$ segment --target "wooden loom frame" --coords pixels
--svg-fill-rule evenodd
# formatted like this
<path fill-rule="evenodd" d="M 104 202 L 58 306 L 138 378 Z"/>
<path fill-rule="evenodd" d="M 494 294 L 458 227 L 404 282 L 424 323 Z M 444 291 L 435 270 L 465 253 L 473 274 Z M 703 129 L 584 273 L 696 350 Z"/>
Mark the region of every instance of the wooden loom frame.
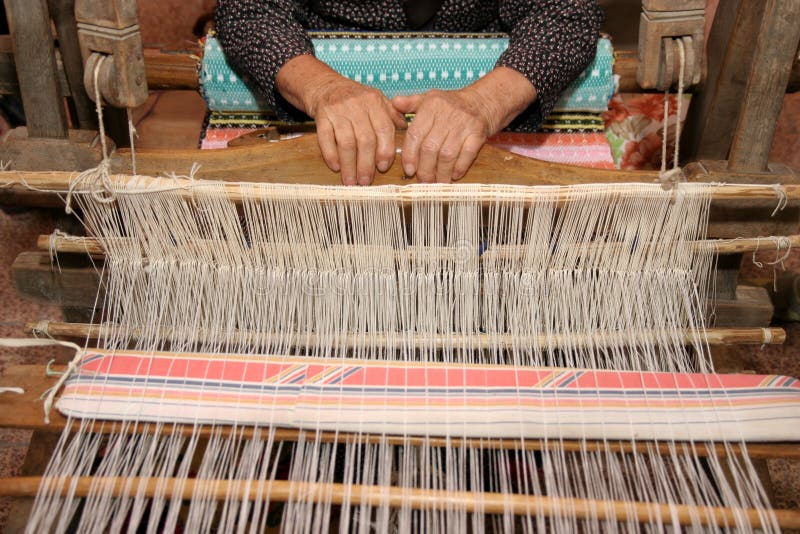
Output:
<path fill-rule="evenodd" d="M 721 6 L 711 34 L 705 85 L 690 114 L 683 152 L 699 160 L 684 167 L 688 180 L 794 185 L 800 182 L 800 176 L 789 168 L 767 164 L 767 156 L 774 132 L 774 123 L 791 69 L 786 67 L 791 40 L 797 41 L 797 31 L 786 24 L 800 13 L 798 0 L 765 0 L 745 5 L 747 0 L 734 0 Z M 298 182 L 336 185 L 339 178 L 325 167 L 318 156 L 315 138 L 311 137 L 269 145 L 246 145 L 219 152 L 138 151 L 138 172 L 153 175 L 168 170 L 186 172 L 195 161 L 202 165 L 196 177 Z M 533 161 L 486 148 L 464 181 L 527 184 L 568 184 L 582 182 L 654 181 L 656 173 L 592 170 Z M 65 86 L 78 104 L 79 125 L 91 128 L 91 106 L 77 81 L 83 64 L 74 60 L 75 45 L 69 42 L 73 25 L 68 8 L 73 1 L 49 0 L 50 11 L 58 14 L 57 25 L 62 46 L 63 66 L 66 82 L 58 82 L 58 76 L 31 75 L 42 63 L 17 61 L 19 84 L 23 94 L 66 94 Z M 777 222 L 766 217 L 776 203 L 768 194 L 759 201 L 737 200 L 715 207 L 709 232 L 712 237 L 754 237 L 759 235 L 796 234 L 800 217 L 796 200 L 780 213 Z M 0 399 L 6 409 L 0 411 L 0 426 L 28 427 L 37 430 L 22 472 L 31 474 L 46 456 L 54 430 L 60 429 L 57 417 L 49 428 L 42 425 L 35 394 L 46 386 L 41 365 L 9 370 L 17 383 L 26 383 L 28 393 L 20 399 Z M 27 187 L 45 176 L 29 172 L 48 171 L 55 154 L 67 154 L 71 168 L 64 174 L 48 173 L 57 181 L 42 189 L 63 188 L 74 172 L 98 162 L 97 150 L 75 149 L 75 143 L 57 148 L 45 141 L 46 155 L 20 173 L 0 173 L 0 202 L 33 203 L 52 202 Z M 188 87 L 194 84 L 192 65 L 151 52 L 145 54 L 150 85 Z M 28 16 L 35 38 L 46 39 L 41 22 L 34 19 L 47 11 L 46 0 L 5 0 L 16 23 Z M 753 458 L 800 457 L 799 444 L 757 444 L 747 447 Z M 32 100 L 38 124 L 32 125 L 47 137 L 62 137 L 67 134 L 57 113 L 42 113 Z M 18 479 L 16 484 L 0 482 L 0 494 L 30 495 L 38 481 Z M 551 500 L 544 503 L 522 502 L 517 504 L 523 512 L 536 506 L 601 508 L 609 503 L 559 503 Z M 128 153 L 119 149 L 112 156 L 113 172 L 130 173 Z M 406 184 L 398 163 L 376 182 L 386 184 Z M 615 70 L 623 72 L 622 86 L 630 88 L 635 61 L 620 60 Z M 735 301 L 737 262 L 722 263 L 722 276 L 731 280 Z M 508 496 L 482 495 L 484 503 L 498 503 L 500 511 L 508 502 Z M 786 526 L 800 526 L 800 513 L 781 514 Z M 188 75 L 175 81 L 171 70 L 160 70 L 166 62 Z M 444 495 L 420 496 L 419 506 L 432 506 L 431 497 L 442 503 Z M 758 240 L 734 253 L 762 249 L 768 246 Z M 124 482 L 107 480 L 111 491 L 124 493 Z M 671 2 L 678 8 L 696 7 L 697 0 Z M 637 511 L 645 519 L 657 513 L 647 508 Z M 72 139 L 81 140 L 88 138 L 83 132 L 70 132 Z M 660 0 L 643 0 L 649 7 L 659 9 Z M 474 496 L 462 495 L 459 502 L 467 507 Z M 288 497 L 296 489 L 275 487 Z M 717 518 L 725 518 L 731 511 L 715 510 Z M 756 221 L 742 224 L 748 216 L 756 213 Z M 756 41 L 751 48 L 748 38 L 756 33 Z M 734 82 L 743 77 L 748 80 L 745 86 Z M 292 431 L 283 434 L 284 439 L 293 440 Z M 507 441 L 497 446 L 519 446 Z M 627 513 L 623 504 L 620 513 Z"/>

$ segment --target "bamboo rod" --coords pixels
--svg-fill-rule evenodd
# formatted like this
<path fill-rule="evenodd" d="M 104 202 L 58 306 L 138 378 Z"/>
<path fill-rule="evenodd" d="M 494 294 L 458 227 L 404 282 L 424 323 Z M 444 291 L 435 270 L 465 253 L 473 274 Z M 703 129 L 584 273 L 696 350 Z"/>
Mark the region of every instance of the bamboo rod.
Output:
<path fill-rule="evenodd" d="M 273 502 L 329 502 L 335 505 L 408 507 L 414 509 L 436 510 L 453 509 L 492 514 L 509 513 L 533 516 L 625 521 L 632 520 L 642 523 L 658 521 L 664 524 L 690 526 L 698 522 L 703 525 L 735 526 L 737 518 L 744 519 L 754 528 L 762 527 L 762 511 L 755 509 L 644 502 L 634 502 L 483 492 L 452 491 L 355 484 L 298 482 L 284 480 L 262 481 L 214 479 L 202 479 L 94 477 L 64 477 L 47 480 L 41 477 L 14 477 L 0 480 L 0 497 L 31 497 L 36 495 L 42 482 L 46 480 L 52 489 L 62 496 L 71 495 L 81 498 L 98 491 L 117 497 L 140 495 L 151 498 L 157 495 L 170 499 L 177 498 L 187 500 L 196 494 L 208 499 L 263 500 Z M 772 511 L 782 529 L 800 529 L 800 510 L 777 509 Z"/>
<path fill-rule="evenodd" d="M 657 332 L 647 331 L 578 333 L 529 336 L 516 336 L 508 334 L 490 334 L 431 336 L 420 334 L 394 333 L 353 334 L 337 337 L 323 337 L 310 333 L 296 333 L 292 336 L 266 333 L 236 331 L 224 334 L 209 334 L 199 329 L 191 331 L 191 339 L 202 341 L 224 340 L 229 343 L 267 344 L 278 340 L 292 347 L 311 347 L 334 343 L 347 348 L 362 348 L 366 346 L 379 346 L 391 349 L 410 346 L 440 349 L 450 347 L 465 347 L 477 350 L 491 348 L 535 347 L 542 348 L 565 346 L 575 347 L 592 346 L 626 346 L 635 342 L 640 343 L 659 344 L 663 337 Z M 685 329 L 679 334 L 686 345 L 706 342 L 711 345 L 737 345 L 741 344 L 772 345 L 784 344 L 786 337 L 785 330 L 774 327 L 756 328 L 711 328 L 704 331 Z M 115 325 L 106 325 L 41 321 L 25 323 L 25 333 L 59 337 L 97 339 L 108 336 L 123 335 L 136 340 L 142 335 L 140 329 Z M 166 341 L 186 338 L 186 333 L 169 328 L 160 328 L 157 333 L 159 339 Z"/>
<path fill-rule="evenodd" d="M 770 236 L 754 238 L 720 239 L 703 240 L 690 242 L 696 252 L 715 252 L 719 254 L 737 254 L 750 252 L 784 250 L 800 247 L 800 234 L 787 236 Z M 87 254 L 94 257 L 101 257 L 105 255 L 105 251 L 100 240 L 93 237 L 47 234 L 38 236 L 36 245 L 38 250 L 60 253 L 78 253 Z M 505 246 L 495 249 L 490 249 L 484 252 L 482 257 L 487 258 L 493 255 L 504 258 L 512 258 L 530 252 L 526 246 Z M 580 247 L 590 249 L 596 247 L 631 246 L 620 243 L 575 243 L 566 245 L 570 247 Z M 397 255 L 407 254 L 411 256 L 415 251 L 394 250 Z M 117 238 L 121 240 L 132 240 L 132 238 Z M 354 250 L 362 250 L 353 245 Z M 641 244 L 636 247 L 642 247 L 647 245 Z M 442 250 L 453 250 L 442 247 Z"/>
<path fill-rule="evenodd" d="M 439 184 L 433 187 L 418 188 L 414 186 L 376 187 L 362 188 L 339 186 L 276 187 L 260 190 L 250 189 L 246 194 L 237 182 L 219 182 L 214 190 L 221 191 L 233 202 L 242 202 L 245 197 L 250 200 L 326 200 L 411 202 L 436 200 L 446 202 L 462 201 L 503 202 L 533 202 L 541 199 L 545 187 L 554 191 L 553 202 L 563 202 L 578 199 L 583 196 L 570 186 L 548 186 L 509 189 L 504 190 L 496 185 L 464 184 Z M 18 171 L 2 171 L 0 175 L 0 190 L 5 189 L 15 192 L 33 191 L 66 194 L 72 187 L 72 192 L 87 194 L 97 190 L 90 184 L 74 184 L 76 173 L 56 171 L 46 172 Z M 711 194 L 713 200 L 744 200 L 771 199 L 781 203 L 800 199 L 800 184 L 787 184 L 778 186 L 755 184 L 715 184 Z M 116 174 L 110 177 L 111 182 L 121 186 L 131 183 L 135 177 L 136 188 L 129 187 L 124 191 L 118 191 L 116 195 L 151 193 L 166 191 L 174 191 L 188 199 L 208 182 L 179 178 L 159 178 Z"/>

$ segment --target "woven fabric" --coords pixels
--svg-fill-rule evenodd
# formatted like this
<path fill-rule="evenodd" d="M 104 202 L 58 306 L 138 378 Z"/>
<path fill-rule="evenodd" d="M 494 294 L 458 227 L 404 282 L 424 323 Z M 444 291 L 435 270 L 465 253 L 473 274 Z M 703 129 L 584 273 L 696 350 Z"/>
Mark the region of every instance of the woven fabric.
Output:
<path fill-rule="evenodd" d="M 466 36 L 438 36 L 419 37 L 372 34 L 342 36 L 338 34 L 314 34 L 312 39 L 316 57 L 346 77 L 381 90 L 390 98 L 399 95 L 421 93 L 433 89 L 450 90 L 462 88 L 490 71 L 501 54 L 508 46 L 508 38 L 497 34 Z M 269 108 L 247 77 L 240 77 L 232 70 L 217 39 L 211 36 L 206 39 L 200 71 L 201 91 L 211 111 L 263 111 Z M 603 38 L 598 41 L 597 53 L 592 63 L 566 90 L 555 106 L 554 111 L 605 111 L 614 90 L 613 67 L 613 50 L 609 39 Z"/>
<path fill-rule="evenodd" d="M 595 168 L 614 169 L 615 165 L 608 140 L 602 132 L 576 133 L 520 133 L 502 132 L 489 139 L 488 143 L 498 148 L 504 149 L 514 153 L 544 161 Z"/>
<path fill-rule="evenodd" d="M 424 364 L 357 360 L 213 354 L 215 355 L 94 351 L 84 354 L 76 372 L 68 380 L 56 407 L 67 416 L 122 420 L 261 425 L 392 434 L 477 437 L 696 440 L 800 440 L 800 381 L 785 376 L 686 374 L 445 364 Z"/>

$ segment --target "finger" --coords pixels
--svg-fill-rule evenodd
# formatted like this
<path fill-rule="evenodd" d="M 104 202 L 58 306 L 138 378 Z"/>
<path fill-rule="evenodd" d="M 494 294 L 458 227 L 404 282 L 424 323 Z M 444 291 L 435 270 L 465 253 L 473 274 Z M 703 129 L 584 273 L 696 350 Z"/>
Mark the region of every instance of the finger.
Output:
<path fill-rule="evenodd" d="M 345 185 L 356 185 L 356 158 L 357 148 L 355 135 L 350 121 L 339 121 L 333 124 L 334 132 L 341 172 L 342 180 Z"/>
<path fill-rule="evenodd" d="M 322 156 L 327 165 L 332 171 L 337 172 L 340 170 L 340 166 L 333 126 L 327 119 L 322 119 L 317 124 L 317 136 L 318 142 Z"/>
<path fill-rule="evenodd" d="M 376 164 L 376 153 L 377 141 L 376 134 L 370 121 L 368 116 L 363 120 L 356 120 L 353 124 L 353 129 L 355 136 L 357 146 L 356 155 L 356 173 L 357 180 L 360 185 L 369 185 L 372 181 L 375 172 Z"/>
<path fill-rule="evenodd" d="M 459 155 L 466 136 L 460 131 L 452 130 L 451 128 L 446 138 L 439 151 L 435 174 L 435 178 L 437 182 L 449 183 L 453 178 L 455 164 Z"/>
<path fill-rule="evenodd" d="M 390 104 L 388 106 L 391 119 L 396 129 L 405 130 L 408 126 L 405 115 L 401 113 Z"/>
<path fill-rule="evenodd" d="M 392 99 L 392 104 L 401 114 L 416 113 L 424 95 L 416 94 L 417 95 L 397 96 Z"/>
<path fill-rule="evenodd" d="M 423 114 L 415 117 L 409 126 L 405 137 L 401 159 L 405 175 L 410 177 L 416 175 L 419 161 L 421 143 L 433 126 L 433 118 L 429 115 Z"/>
<path fill-rule="evenodd" d="M 452 172 L 451 179 L 454 181 L 461 179 L 469 169 L 475 160 L 479 152 L 485 143 L 485 139 L 477 135 L 472 135 L 467 137 L 462 146 Z"/>
<path fill-rule="evenodd" d="M 395 128 L 389 116 L 380 109 L 370 112 L 370 119 L 377 143 L 375 153 L 376 168 L 381 172 L 387 171 L 393 162 L 395 155 L 395 141 L 394 136 L 395 132 Z"/>
<path fill-rule="evenodd" d="M 439 123 L 435 123 L 424 139 L 420 144 L 419 161 L 416 173 L 418 179 L 423 182 L 432 182 L 436 180 L 436 173 L 440 152 L 450 129 Z"/>

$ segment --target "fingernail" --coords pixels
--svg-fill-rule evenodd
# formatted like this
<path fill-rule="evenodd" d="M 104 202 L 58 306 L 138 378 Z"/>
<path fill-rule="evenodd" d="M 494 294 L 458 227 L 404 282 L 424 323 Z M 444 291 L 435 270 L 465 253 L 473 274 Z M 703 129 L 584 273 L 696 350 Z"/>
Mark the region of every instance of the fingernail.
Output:
<path fill-rule="evenodd" d="M 343 180 L 344 184 L 349 186 L 356 185 L 356 181 L 355 177 L 349 176 L 347 177 L 343 177 Z"/>
<path fill-rule="evenodd" d="M 377 163 L 377 167 L 380 172 L 384 172 L 389 169 L 390 163 L 388 160 L 383 160 L 385 161 L 380 161 Z"/>
<path fill-rule="evenodd" d="M 359 184 L 363 186 L 369 185 L 371 182 L 371 178 L 368 176 L 363 176 L 358 179 Z"/>
<path fill-rule="evenodd" d="M 415 173 L 415 169 L 413 166 L 409 165 L 404 165 L 403 167 L 405 175 L 408 176 L 413 176 Z"/>

